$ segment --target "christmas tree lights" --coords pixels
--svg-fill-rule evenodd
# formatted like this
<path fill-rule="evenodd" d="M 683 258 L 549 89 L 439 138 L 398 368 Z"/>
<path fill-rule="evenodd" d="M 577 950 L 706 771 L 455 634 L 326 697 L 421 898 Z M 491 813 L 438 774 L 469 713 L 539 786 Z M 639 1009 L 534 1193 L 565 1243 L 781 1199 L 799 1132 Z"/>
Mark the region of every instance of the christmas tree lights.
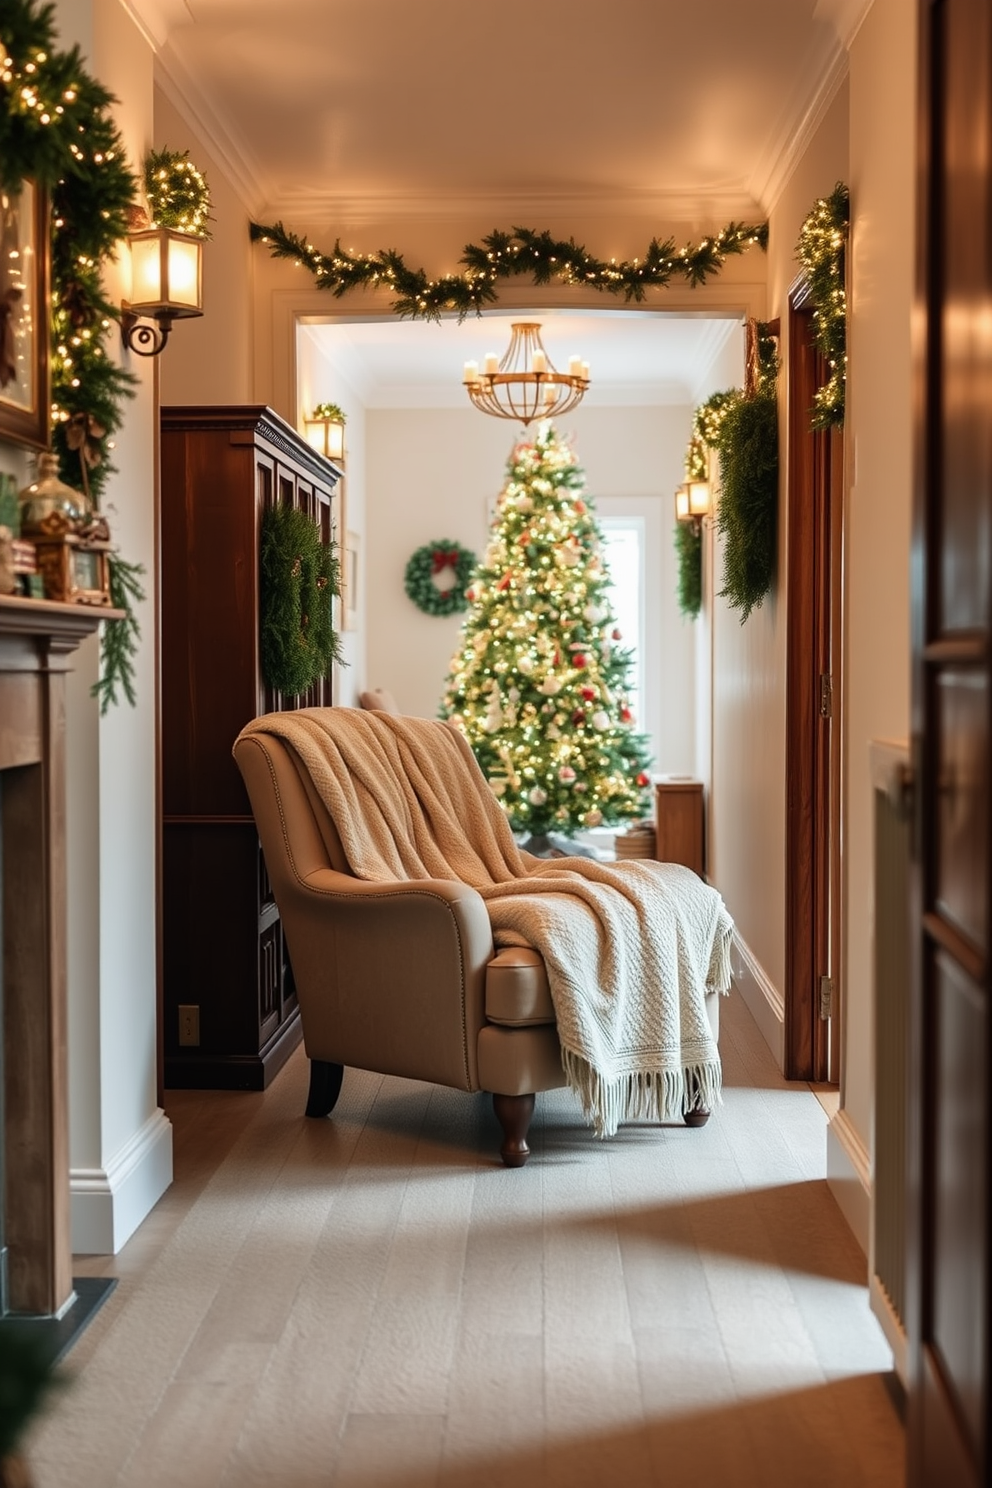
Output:
<path fill-rule="evenodd" d="M 563 833 L 639 819 L 649 814 L 650 757 L 645 736 L 636 733 L 629 698 L 632 655 L 625 647 L 609 602 L 609 575 L 603 556 L 603 538 L 574 452 L 545 421 L 532 440 L 518 443 L 511 452 L 486 553 L 468 591 L 469 607 L 441 709 L 465 734 L 515 831 L 534 834 Z"/>

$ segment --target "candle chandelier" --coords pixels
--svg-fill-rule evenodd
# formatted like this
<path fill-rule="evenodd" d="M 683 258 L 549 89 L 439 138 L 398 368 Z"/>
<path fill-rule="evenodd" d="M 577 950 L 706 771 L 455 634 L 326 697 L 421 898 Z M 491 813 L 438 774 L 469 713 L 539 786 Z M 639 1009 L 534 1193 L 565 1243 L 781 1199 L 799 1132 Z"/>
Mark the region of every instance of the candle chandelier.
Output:
<path fill-rule="evenodd" d="M 480 410 L 493 416 L 520 421 L 525 427 L 536 419 L 554 417 L 568 412 L 580 402 L 590 383 L 589 363 L 576 356 L 570 357 L 568 373 L 557 372 L 541 341 L 540 323 L 520 322 L 511 325 L 511 341 L 501 360 L 493 353 L 486 353 L 481 372 L 477 361 L 467 361 L 464 366 L 463 381 L 472 403 Z"/>

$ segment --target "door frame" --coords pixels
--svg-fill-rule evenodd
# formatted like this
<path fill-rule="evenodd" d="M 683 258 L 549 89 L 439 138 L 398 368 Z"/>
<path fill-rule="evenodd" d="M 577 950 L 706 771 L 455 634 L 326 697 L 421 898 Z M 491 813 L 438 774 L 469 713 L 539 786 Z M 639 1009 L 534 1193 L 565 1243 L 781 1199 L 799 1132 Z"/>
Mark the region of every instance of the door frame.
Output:
<path fill-rule="evenodd" d="M 788 1079 L 839 1082 L 840 1028 L 840 821 L 842 552 L 843 548 L 843 441 L 836 431 L 813 431 L 809 425 L 815 391 L 827 380 L 826 360 L 812 344 L 813 307 L 808 282 L 802 276 L 791 285 L 788 298 L 788 377 L 786 725 L 786 954 L 784 1012 L 784 1073 Z M 820 977 L 830 978 L 832 995 L 829 1017 L 822 1014 Z M 830 712 L 824 717 L 821 712 L 821 675 L 830 678 Z"/>

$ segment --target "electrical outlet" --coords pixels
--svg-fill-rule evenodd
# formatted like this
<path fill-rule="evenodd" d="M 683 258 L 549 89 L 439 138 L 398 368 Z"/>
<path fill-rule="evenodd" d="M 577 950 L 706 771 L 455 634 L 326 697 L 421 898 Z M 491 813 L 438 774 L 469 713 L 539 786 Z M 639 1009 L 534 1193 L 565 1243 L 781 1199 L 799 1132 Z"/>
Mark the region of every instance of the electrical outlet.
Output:
<path fill-rule="evenodd" d="M 179 1005 L 178 1009 L 179 1025 L 179 1032 L 178 1041 L 180 1046 L 198 1046 L 200 1042 L 200 1035 L 199 1020 L 200 1010 L 199 1005 Z"/>

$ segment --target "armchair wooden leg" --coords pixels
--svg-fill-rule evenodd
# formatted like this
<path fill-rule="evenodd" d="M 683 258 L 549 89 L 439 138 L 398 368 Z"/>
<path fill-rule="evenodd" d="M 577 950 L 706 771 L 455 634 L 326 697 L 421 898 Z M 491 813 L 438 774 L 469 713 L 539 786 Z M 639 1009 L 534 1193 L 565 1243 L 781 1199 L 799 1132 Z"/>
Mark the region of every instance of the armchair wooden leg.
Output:
<path fill-rule="evenodd" d="M 493 1094 L 493 1108 L 504 1132 L 504 1140 L 500 1150 L 503 1162 L 508 1168 L 523 1167 L 531 1153 L 526 1138 L 535 1107 L 535 1094 L 511 1095 Z"/>
<path fill-rule="evenodd" d="M 314 1059 L 310 1061 L 310 1085 L 305 1115 L 315 1119 L 326 1117 L 334 1108 L 339 1095 L 343 1079 L 343 1065 Z"/>
<path fill-rule="evenodd" d="M 711 1113 L 705 1109 L 697 1108 L 684 1114 L 684 1123 L 687 1127 L 696 1128 L 704 1126 L 708 1120 Z"/>

